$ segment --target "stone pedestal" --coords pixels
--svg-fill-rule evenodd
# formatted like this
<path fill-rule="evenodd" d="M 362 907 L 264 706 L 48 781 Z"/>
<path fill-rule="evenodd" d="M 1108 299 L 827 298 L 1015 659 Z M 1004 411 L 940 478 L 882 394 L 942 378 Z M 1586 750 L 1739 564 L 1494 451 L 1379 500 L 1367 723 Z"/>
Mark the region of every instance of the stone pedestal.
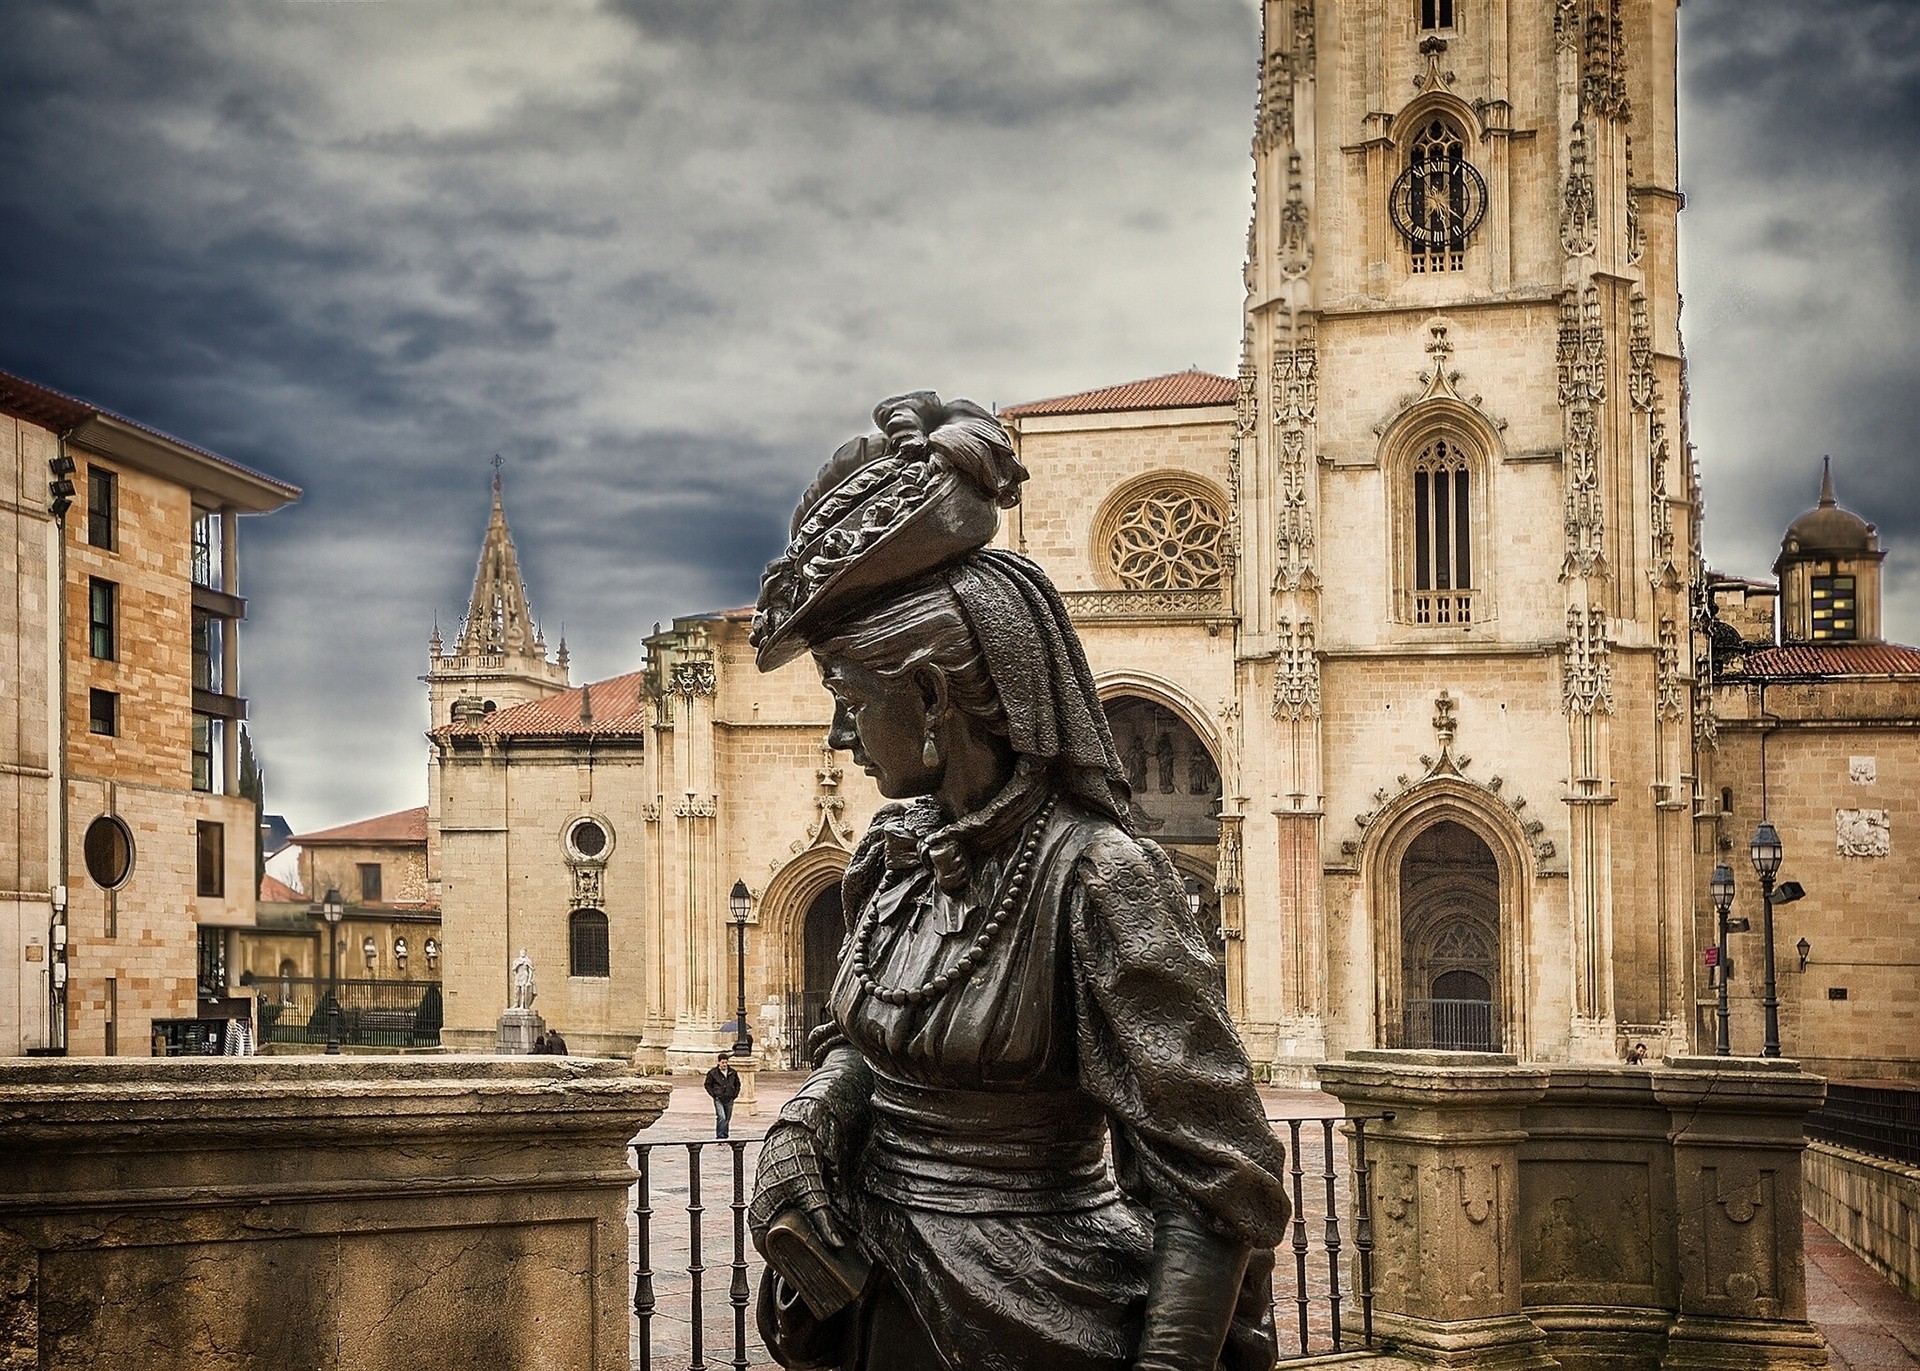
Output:
<path fill-rule="evenodd" d="M 1394 1113 L 1395 1118 L 1368 1127 L 1368 1153 L 1372 1164 L 1376 1335 L 1416 1359 L 1442 1365 L 1493 1368 L 1553 1368 L 1543 1333 L 1523 1312 L 1521 1263 L 1516 1237 L 1523 1110 L 1546 1093 L 1547 1069 L 1519 1066 L 1511 1056 L 1420 1051 L 1361 1050 L 1319 1068 L 1322 1087 L 1342 1100 L 1349 1114 Z"/>
<path fill-rule="evenodd" d="M 1525 1065 L 1494 1055 L 1363 1051 L 1321 1067 L 1321 1082 L 1355 1114 L 1395 1113 L 1393 1121 L 1369 1124 L 1377 1332 L 1420 1361 L 1505 1367 L 1558 1365 L 1566 1371 L 1758 1371 L 1824 1366 L 1825 1345 L 1805 1317 L 1800 1168 L 1803 1116 L 1823 1098 L 1824 1082 L 1800 1073 L 1792 1061 L 1680 1057 L 1653 1066 Z"/>
<path fill-rule="evenodd" d="M 531 1055 L 535 1041 L 546 1032 L 546 1023 L 536 1011 L 511 1007 L 503 1011 L 498 1021 L 495 1049 L 497 1055 Z"/>
<path fill-rule="evenodd" d="M 1670 1115 L 1679 1246 L 1680 1306 L 1662 1366 L 1668 1371 L 1826 1365 L 1825 1342 L 1806 1319 L 1801 1174 L 1805 1115 L 1824 1100 L 1825 1081 L 1801 1073 L 1790 1059 L 1680 1057 L 1651 1075 L 1654 1094 Z"/>
<path fill-rule="evenodd" d="M 630 1138 L 662 1112 L 670 1091 L 619 1063 L 565 1059 L 301 1057 L 72 1059 L 0 1063 L 0 1367 L 87 1367 L 97 1371 L 203 1371 L 211 1367 L 323 1368 L 333 1371 L 509 1366 L 534 1371 L 628 1371 Z"/>

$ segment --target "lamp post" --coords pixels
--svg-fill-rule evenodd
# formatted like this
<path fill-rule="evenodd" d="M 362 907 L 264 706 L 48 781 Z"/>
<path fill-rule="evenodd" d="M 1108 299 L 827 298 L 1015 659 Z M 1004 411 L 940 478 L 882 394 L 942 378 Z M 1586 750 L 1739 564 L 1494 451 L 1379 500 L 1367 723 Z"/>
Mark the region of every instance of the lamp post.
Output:
<path fill-rule="evenodd" d="M 753 1043 L 746 1018 L 745 947 L 747 922 L 752 902 L 751 893 L 743 880 L 736 880 L 729 897 L 730 908 L 736 941 L 737 979 L 736 1037 L 732 1050 L 734 1057 L 743 1058 L 752 1055 Z"/>
<path fill-rule="evenodd" d="M 1796 881 L 1775 882 L 1783 856 L 1783 848 L 1778 834 L 1770 822 L 1763 819 L 1750 841 L 1750 857 L 1762 883 L 1763 910 L 1765 1038 L 1761 1055 L 1768 1057 L 1781 1057 L 1778 1018 L 1778 1002 L 1775 969 L 1774 911 L 1776 906 L 1795 902 L 1805 897 L 1804 888 Z"/>
<path fill-rule="evenodd" d="M 1773 917 L 1774 884 L 1783 856 L 1783 849 L 1777 832 L 1769 821 L 1763 819 L 1750 841 L 1749 855 L 1762 886 L 1763 922 L 1764 989 L 1763 994 L 1764 1028 L 1763 1057 L 1777 1057 L 1781 1055 L 1779 1036 Z"/>
<path fill-rule="evenodd" d="M 1735 893 L 1734 879 L 1730 866 L 1722 863 L 1715 866 L 1710 883 L 1711 896 L 1716 915 L 1717 940 L 1715 963 L 1717 994 L 1717 1025 L 1716 1054 L 1722 1056 L 1730 1056 L 1728 970 L 1728 937 L 1730 930 L 1730 913 Z"/>
<path fill-rule="evenodd" d="M 325 1052 L 329 1055 L 339 1055 L 341 1050 L 340 1037 L 340 1009 L 338 1001 L 338 950 L 337 929 L 344 916 L 344 907 L 338 889 L 330 887 L 325 893 L 321 906 L 321 913 L 327 927 L 330 967 L 327 1012 L 328 1036 Z"/>

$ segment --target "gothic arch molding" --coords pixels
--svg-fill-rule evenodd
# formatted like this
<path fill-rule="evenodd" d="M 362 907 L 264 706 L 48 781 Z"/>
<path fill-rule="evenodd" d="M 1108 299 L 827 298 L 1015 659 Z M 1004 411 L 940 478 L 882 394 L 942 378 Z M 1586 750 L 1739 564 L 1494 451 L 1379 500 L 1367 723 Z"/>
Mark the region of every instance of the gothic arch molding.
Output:
<path fill-rule="evenodd" d="M 759 902 L 761 939 L 765 961 L 763 998 L 785 994 L 802 984 L 805 926 L 808 911 L 822 891 L 842 881 L 850 854 L 835 845 L 824 844 L 809 848 L 784 865 L 769 882 Z"/>
<path fill-rule="evenodd" d="M 1529 1013 L 1528 951 L 1531 940 L 1531 892 L 1536 871 L 1532 846 L 1513 813 L 1479 787 L 1458 776 L 1432 776 L 1387 803 L 1368 826 L 1359 855 L 1375 971 L 1374 1014 L 1376 1041 L 1385 1046 L 1387 1025 L 1399 1023 L 1406 992 L 1402 979 L 1403 921 L 1401 875 L 1408 852 L 1417 838 L 1442 821 L 1455 822 L 1478 838 L 1492 854 L 1499 882 L 1496 901 L 1499 959 L 1500 1038 L 1505 1050 L 1529 1058 L 1533 1051 Z"/>
<path fill-rule="evenodd" d="M 1484 142 L 1490 135 L 1489 127 L 1475 106 L 1436 83 L 1435 87 L 1417 96 L 1393 116 L 1388 131 L 1388 139 L 1397 150 L 1404 145 L 1409 131 L 1416 130 L 1427 120 L 1438 114 L 1454 123 L 1474 142 Z"/>
<path fill-rule="evenodd" d="M 1095 684 L 1098 697 L 1104 705 L 1122 696 L 1133 696 L 1158 704 L 1174 713 L 1204 744 L 1223 775 L 1229 775 L 1229 763 L 1217 728 L 1206 711 L 1192 695 L 1175 683 L 1149 674 L 1129 671 L 1098 673 Z"/>

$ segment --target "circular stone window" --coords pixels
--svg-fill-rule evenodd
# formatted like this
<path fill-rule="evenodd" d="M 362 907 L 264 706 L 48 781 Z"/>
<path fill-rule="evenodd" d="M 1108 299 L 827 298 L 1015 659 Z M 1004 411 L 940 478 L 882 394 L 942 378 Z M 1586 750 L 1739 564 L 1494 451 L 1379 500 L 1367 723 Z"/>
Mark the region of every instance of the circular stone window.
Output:
<path fill-rule="evenodd" d="M 92 879 L 103 888 L 116 889 L 125 883 L 132 870 L 134 851 L 130 832 L 122 821 L 112 816 L 101 816 L 92 822 L 85 833 L 83 847 L 85 864 Z"/>
<path fill-rule="evenodd" d="M 1225 520 L 1218 503 L 1187 482 L 1159 481 L 1123 496 L 1107 517 L 1104 538 L 1108 572 L 1121 588 L 1137 591 L 1208 590 L 1219 587 L 1223 578 Z"/>
<path fill-rule="evenodd" d="M 600 821 L 592 818 L 584 818 L 575 822 L 567 832 L 567 844 L 574 854 L 580 858 L 594 860 L 604 857 L 611 844 L 609 832 Z"/>

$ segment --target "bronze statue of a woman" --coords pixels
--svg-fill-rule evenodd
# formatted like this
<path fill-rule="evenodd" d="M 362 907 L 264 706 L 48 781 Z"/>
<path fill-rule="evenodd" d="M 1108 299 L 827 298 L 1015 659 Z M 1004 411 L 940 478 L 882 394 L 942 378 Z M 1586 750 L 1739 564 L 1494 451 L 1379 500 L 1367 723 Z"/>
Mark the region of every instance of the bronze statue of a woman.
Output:
<path fill-rule="evenodd" d="M 1165 853 L 1130 834 L 1127 786 L 1084 655 L 1056 590 L 1033 562 L 987 545 L 1026 476 L 1000 423 L 978 405 L 916 392 L 877 407 L 878 432 L 843 445 L 799 503 L 787 552 L 766 569 L 753 636 L 762 671 L 810 649 L 836 702 L 830 743 L 849 752 L 889 800 L 858 845 L 843 882 L 850 927 L 830 999 L 831 1019 L 810 1045 L 815 1071 L 767 1134 L 749 1220 L 770 1268 L 758 1296 L 762 1336 L 783 1366 L 874 1371 L 1234 1371 L 1272 1365 L 1271 1252 L 1289 1217 L 1282 1149 L 1268 1127 L 1205 940 Z"/>

